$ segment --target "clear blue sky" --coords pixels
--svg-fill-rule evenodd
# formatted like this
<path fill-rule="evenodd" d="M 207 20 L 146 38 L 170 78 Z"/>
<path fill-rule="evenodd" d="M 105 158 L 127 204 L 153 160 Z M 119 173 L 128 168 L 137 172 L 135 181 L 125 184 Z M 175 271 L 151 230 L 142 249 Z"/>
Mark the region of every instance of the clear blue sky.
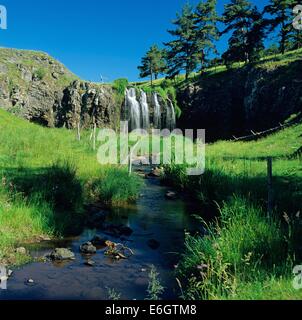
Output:
<path fill-rule="evenodd" d="M 126 77 L 133 81 L 138 80 L 138 72 L 137 67 L 142 56 L 151 45 L 155 43 L 159 44 L 170 39 L 166 30 L 171 28 L 171 22 L 177 13 L 188 0 L 88 0 L 84 1 L 70 0 L 0 0 L 0 4 L 5 5 L 8 11 L 8 30 L 0 30 L 0 45 L 4 47 L 38 50 L 45 51 L 62 62 L 72 71 L 85 80 L 99 81 L 101 73 L 107 82 L 120 77 Z M 226 47 L 226 36 L 218 44 L 219 51 L 223 51 Z M 252 0 L 252 2 L 262 8 L 269 0 Z M 220 14 L 223 10 L 223 6 L 228 0 L 218 0 L 218 9 Z M 191 0 L 190 3 L 195 4 L 200 0 Z"/>

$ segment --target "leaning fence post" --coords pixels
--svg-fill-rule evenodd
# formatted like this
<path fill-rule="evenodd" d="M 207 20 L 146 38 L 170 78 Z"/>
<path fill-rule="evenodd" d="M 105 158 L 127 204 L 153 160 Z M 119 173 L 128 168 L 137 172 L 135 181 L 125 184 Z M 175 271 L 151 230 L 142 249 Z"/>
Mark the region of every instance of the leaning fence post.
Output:
<path fill-rule="evenodd" d="M 128 164 L 129 176 L 131 176 L 132 172 L 132 150 L 130 146 L 129 145 L 128 152 Z"/>
<path fill-rule="evenodd" d="M 81 139 L 80 124 L 80 122 L 78 122 L 77 127 L 77 138 L 79 142 Z"/>
<path fill-rule="evenodd" d="M 93 149 L 95 152 L 96 148 L 96 134 L 97 128 L 96 123 L 94 123 L 93 134 Z"/>
<path fill-rule="evenodd" d="M 268 202 L 267 211 L 268 217 L 270 217 L 272 213 L 273 209 L 273 170 L 272 161 L 272 157 L 268 157 L 267 160 L 267 175 L 268 193 Z"/>

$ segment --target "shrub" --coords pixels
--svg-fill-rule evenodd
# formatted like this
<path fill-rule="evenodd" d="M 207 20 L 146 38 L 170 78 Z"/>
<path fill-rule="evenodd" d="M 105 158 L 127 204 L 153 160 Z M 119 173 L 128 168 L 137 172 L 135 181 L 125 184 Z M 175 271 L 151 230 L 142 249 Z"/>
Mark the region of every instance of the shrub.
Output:
<path fill-rule="evenodd" d="M 102 173 L 102 178 L 94 180 L 88 188 L 90 193 L 89 198 L 93 201 L 99 201 L 109 206 L 115 206 L 124 204 L 135 201 L 138 198 L 141 181 L 136 175 L 129 176 L 128 171 L 123 169 L 111 168 L 106 168 Z"/>
<path fill-rule="evenodd" d="M 149 275 L 149 282 L 147 292 L 148 293 L 147 300 L 157 301 L 160 300 L 161 295 L 164 293 L 164 288 L 161 284 L 159 277 L 159 274 L 156 269 L 155 266 L 152 265 Z"/>
<path fill-rule="evenodd" d="M 34 77 L 38 79 L 39 80 L 43 80 L 46 75 L 47 72 L 46 71 L 44 68 L 41 68 L 37 69 L 34 73 Z"/>
<path fill-rule="evenodd" d="M 115 80 L 113 84 L 114 89 L 117 91 L 118 95 L 124 95 L 126 89 L 129 83 L 128 79 L 124 78 L 120 78 L 120 79 Z"/>

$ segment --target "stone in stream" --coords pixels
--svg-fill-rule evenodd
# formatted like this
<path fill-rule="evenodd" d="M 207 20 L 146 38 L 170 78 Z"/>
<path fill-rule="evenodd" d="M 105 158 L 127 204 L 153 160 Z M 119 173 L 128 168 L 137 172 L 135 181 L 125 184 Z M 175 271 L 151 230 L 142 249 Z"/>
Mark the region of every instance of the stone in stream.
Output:
<path fill-rule="evenodd" d="M 162 171 L 158 168 L 154 168 L 148 175 L 149 177 L 153 177 L 157 178 L 161 177 L 162 173 Z"/>
<path fill-rule="evenodd" d="M 73 252 L 68 249 L 64 248 L 56 248 L 51 254 L 47 256 L 49 258 L 54 261 L 75 260 L 75 256 Z"/>
<path fill-rule="evenodd" d="M 156 240 L 154 239 L 150 239 L 147 243 L 149 247 L 153 250 L 156 250 L 160 247 L 160 243 Z"/>
<path fill-rule="evenodd" d="M 25 282 L 26 285 L 29 286 L 34 286 L 34 282 L 35 283 L 33 279 L 27 279 Z"/>
<path fill-rule="evenodd" d="M 81 253 L 86 254 L 95 254 L 97 250 L 97 249 L 91 242 L 87 242 L 80 246 L 80 249 Z"/>
<path fill-rule="evenodd" d="M 110 235 L 114 237 L 118 237 L 119 238 L 123 236 L 129 237 L 132 235 L 133 231 L 130 227 L 123 225 L 115 225 L 112 224 L 104 226 L 103 230 L 107 232 Z"/>
<path fill-rule="evenodd" d="M 106 210 L 102 210 L 94 213 L 91 213 L 87 221 L 87 225 L 90 227 L 95 228 L 102 228 L 106 219 L 107 215 L 108 215 L 108 211 Z"/>
<path fill-rule="evenodd" d="M 121 225 L 120 230 L 121 235 L 123 235 L 127 237 L 131 236 L 133 232 L 133 231 L 130 227 L 126 226 L 122 226 Z"/>
<path fill-rule="evenodd" d="M 165 196 L 167 196 L 165 197 L 169 200 L 177 200 L 179 197 L 177 193 L 172 191 L 168 191 Z"/>
<path fill-rule="evenodd" d="M 93 267 L 95 265 L 95 261 L 94 261 L 90 259 L 86 261 L 85 264 L 86 266 Z"/>

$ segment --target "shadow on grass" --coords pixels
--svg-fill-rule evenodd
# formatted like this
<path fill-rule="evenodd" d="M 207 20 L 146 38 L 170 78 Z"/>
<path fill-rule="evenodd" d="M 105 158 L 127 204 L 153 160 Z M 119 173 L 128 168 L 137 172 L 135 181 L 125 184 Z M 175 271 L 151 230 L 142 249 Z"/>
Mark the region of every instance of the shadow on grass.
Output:
<path fill-rule="evenodd" d="M 83 224 L 84 217 L 83 212 L 83 192 L 81 183 L 76 176 L 76 169 L 71 165 L 67 163 L 59 163 L 45 169 L 42 167 L 33 169 L 31 168 L 0 168 L 2 179 L 2 184 L 6 186 L 11 194 L 22 198 L 26 201 L 32 201 L 38 204 L 47 203 L 52 209 L 54 214 L 52 221 L 49 221 L 56 234 L 65 235 L 74 234 L 80 232 Z"/>

